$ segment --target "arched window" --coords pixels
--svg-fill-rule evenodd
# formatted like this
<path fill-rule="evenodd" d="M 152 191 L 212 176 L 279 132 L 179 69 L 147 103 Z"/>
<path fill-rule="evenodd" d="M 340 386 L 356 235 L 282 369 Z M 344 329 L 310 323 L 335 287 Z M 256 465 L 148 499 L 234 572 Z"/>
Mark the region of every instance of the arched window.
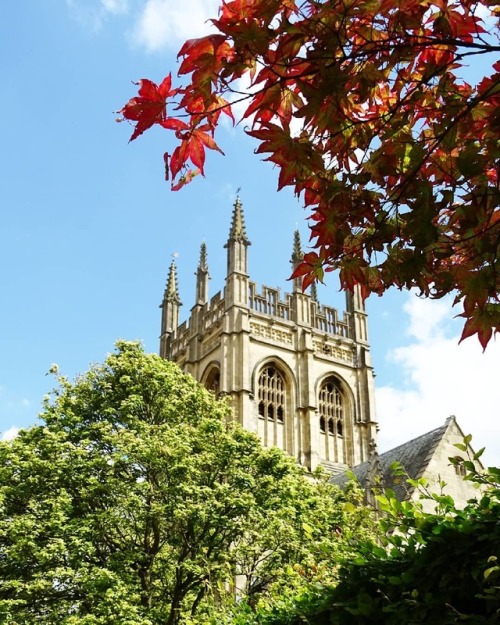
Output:
<path fill-rule="evenodd" d="M 205 388 L 211 392 L 217 397 L 220 391 L 220 370 L 216 367 L 212 367 L 212 368 L 206 378 L 204 384 Z"/>
<path fill-rule="evenodd" d="M 281 371 L 272 363 L 265 366 L 260 372 L 258 379 L 257 403 L 258 409 L 258 432 L 262 442 L 266 446 L 276 446 L 282 449 L 288 450 L 289 444 L 287 441 L 286 422 L 287 408 L 287 388 L 285 378 Z"/>
<path fill-rule="evenodd" d="M 258 407 L 259 417 L 280 423 L 284 423 L 284 418 L 286 398 L 286 389 L 283 377 L 277 369 L 273 366 L 267 366 L 262 371 L 259 377 L 258 386 Z"/>
<path fill-rule="evenodd" d="M 320 432 L 322 439 L 322 446 L 323 454 L 325 459 L 334 462 L 344 462 L 344 450 L 345 448 L 343 439 L 344 431 L 344 401 L 340 383 L 335 377 L 329 377 L 322 384 L 319 391 L 318 405 Z"/>
<path fill-rule="evenodd" d="M 338 382 L 333 378 L 328 378 L 322 385 L 320 389 L 319 398 L 320 425 L 323 424 L 323 432 L 327 429 L 329 434 L 342 436 L 343 414 L 343 407 L 342 394 Z M 328 424 L 326 429 L 324 423 Z"/>

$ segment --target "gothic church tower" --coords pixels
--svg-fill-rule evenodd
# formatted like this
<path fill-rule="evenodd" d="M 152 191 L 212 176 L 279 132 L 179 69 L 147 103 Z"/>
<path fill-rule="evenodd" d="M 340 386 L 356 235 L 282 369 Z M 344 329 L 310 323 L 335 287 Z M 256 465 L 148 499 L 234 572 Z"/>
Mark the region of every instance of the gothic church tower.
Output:
<path fill-rule="evenodd" d="M 180 303 L 175 262 L 171 264 L 162 305 L 160 355 L 178 363 L 180 367 L 219 396 L 229 397 L 236 417 L 244 427 L 258 434 L 264 445 L 281 447 L 312 471 L 321 463 L 330 471 L 339 472 L 369 459 L 371 442 L 376 440 L 377 427 L 375 418 L 373 378 L 367 332 L 367 314 L 358 291 L 346 295 L 346 310 L 341 317 L 336 309 L 319 304 L 315 288 L 310 294 L 302 293 L 300 280 L 294 280 L 292 292 L 281 297 L 280 290 L 263 286 L 261 290 L 248 277 L 248 249 L 251 244 L 247 236 L 242 205 L 238 197 L 234 205 L 227 244 L 227 271 L 224 289 L 209 299 L 208 290 L 209 276 L 206 245 L 202 243 L 196 277 L 196 295 L 189 319 L 178 325 Z M 290 262 L 294 268 L 303 257 L 299 233 L 295 231 Z"/>

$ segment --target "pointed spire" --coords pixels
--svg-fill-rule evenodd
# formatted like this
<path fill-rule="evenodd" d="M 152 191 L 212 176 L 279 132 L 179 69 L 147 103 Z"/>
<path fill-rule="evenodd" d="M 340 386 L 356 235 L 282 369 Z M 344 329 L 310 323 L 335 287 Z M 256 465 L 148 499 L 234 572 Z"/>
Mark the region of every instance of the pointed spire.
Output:
<path fill-rule="evenodd" d="M 167 281 L 161 306 L 162 312 L 160 343 L 160 356 L 163 358 L 170 358 L 170 353 L 171 341 L 177 330 L 179 323 L 179 311 L 182 304 L 178 290 L 177 277 L 175 254 L 170 266 Z"/>
<path fill-rule="evenodd" d="M 181 303 L 179 294 L 178 290 L 177 277 L 177 270 L 176 268 L 175 259 L 173 259 L 170 266 L 166 287 L 164 295 L 164 300 L 174 302 L 180 305 Z"/>
<path fill-rule="evenodd" d="M 304 255 L 302 251 L 301 246 L 300 234 L 298 230 L 295 230 L 294 235 L 293 249 L 291 258 L 291 262 L 294 267 L 302 261 Z"/>
<path fill-rule="evenodd" d="M 198 267 L 196 273 L 196 306 L 208 303 L 208 291 L 209 279 L 210 279 L 208 271 L 207 254 L 207 250 L 205 242 L 203 242 L 200 247 L 200 254 Z"/>
<path fill-rule="evenodd" d="M 207 250 L 205 242 L 202 242 L 201 246 L 200 247 L 200 255 L 198 269 L 202 271 L 208 271 L 207 258 Z"/>
<path fill-rule="evenodd" d="M 314 282 L 311 284 L 310 293 L 311 299 L 318 304 L 319 304 L 318 294 L 317 291 L 317 287 L 316 282 Z"/>
<path fill-rule="evenodd" d="M 231 224 L 228 241 L 239 241 L 244 242 L 249 244 L 250 242 L 247 237 L 242 206 L 239 196 L 237 196 L 236 200 L 233 207 L 232 221 Z"/>
<path fill-rule="evenodd" d="M 241 201 L 237 195 L 233 208 L 231 224 L 228 240 L 224 246 L 227 250 L 226 296 L 226 305 L 231 306 L 230 302 L 239 301 L 246 301 L 246 292 L 244 297 L 242 295 L 246 288 L 240 284 L 236 286 L 239 279 L 235 277 L 236 275 L 248 277 L 248 246 L 252 245 L 247 237 Z M 237 299 L 233 301 L 233 295 Z"/>
<path fill-rule="evenodd" d="M 297 228 L 294 232 L 294 236 L 292 254 L 290 262 L 293 272 L 298 267 L 302 260 L 304 255 L 301 248 L 300 234 Z M 293 292 L 296 294 L 302 294 L 302 277 L 294 277 L 293 280 Z"/>

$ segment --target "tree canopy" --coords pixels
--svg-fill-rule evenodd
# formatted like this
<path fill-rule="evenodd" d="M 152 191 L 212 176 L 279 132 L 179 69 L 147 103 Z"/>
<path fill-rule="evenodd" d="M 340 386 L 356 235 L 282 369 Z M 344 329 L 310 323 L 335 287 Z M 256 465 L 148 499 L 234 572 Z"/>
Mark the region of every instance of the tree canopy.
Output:
<path fill-rule="evenodd" d="M 339 560 L 353 554 L 354 538 L 370 535 L 372 525 L 368 511 L 354 505 L 359 494 L 346 495 L 323 481 L 311 482 L 292 458 L 275 448 L 263 449 L 257 438 L 234 423 L 228 407 L 169 362 L 144 352 L 138 343 L 120 342 L 104 364 L 96 365 L 73 383 L 59 376 L 59 386 L 45 402 L 41 425 L 22 431 L 14 440 L 0 443 L 0 622 L 12 625 L 109 625 L 172 625 L 179 623 L 221 622 L 222 615 L 235 609 L 237 598 L 250 611 L 317 583 L 335 580 Z"/>
<path fill-rule="evenodd" d="M 246 132 L 258 141 L 257 150 L 278 168 L 278 188 L 291 185 L 310 211 L 312 249 L 293 273 L 303 277 L 304 288 L 328 271 L 339 269 L 342 288 L 352 289 L 359 284 L 363 297 L 391 288 L 417 288 L 423 295 L 438 298 L 453 292 L 465 320 L 462 339 L 477 334 L 483 348 L 500 328 L 499 191 L 500 74 L 498 24 L 500 9 L 496 0 L 237 0 L 223 0 L 219 16 L 212 21 L 218 33 L 187 41 L 180 50 L 179 75 L 190 78 L 174 88 L 170 74 L 158 85 L 147 79 L 140 80 L 139 92 L 119 112 L 135 125 L 132 140 L 155 124 L 174 133 L 174 148 L 164 155 L 167 180 L 171 176 L 173 189 L 178 189 L 204 171 L 206 149 L 221 151 L 213 136 L 223 113 L 234 120 L 231 104 L 245 102 L 242 119 L 251 122 Z M 474 80 L 467 78 L 469 65 L 475 68 Z"/>
<path fill-rule="evenodd" d="M 424 498 L 433 500 L 437 507 L 435 513 L 424 513 L 420 502 L 400 502 L 390 490 L 378 498 L 385 515 L 382 522 L 385 532 L 385 540 L 360 546 L 357 557 L 346 563 L 339 573 L 340 582 L 316 597 L 303 597 L 296 604 L 294 610 L 287 609 L 264 615 L 260 625 L 389 625 L 424 623 L 428 625 L 455 625 L 459 623 L 472 623 L 476 625 L 497 625 L 500 621 L 500 571 L 498 547 L 500 539 L 500 470 L 494 467 L 478 474 L 472 460 L 460 461 L 467 471 L 467 478 L 479 486 L 477 498 L 471 499 L 463 509 L 456 507 L 450 496 L 428 492 L 425 480 L 411 481 Z"/>

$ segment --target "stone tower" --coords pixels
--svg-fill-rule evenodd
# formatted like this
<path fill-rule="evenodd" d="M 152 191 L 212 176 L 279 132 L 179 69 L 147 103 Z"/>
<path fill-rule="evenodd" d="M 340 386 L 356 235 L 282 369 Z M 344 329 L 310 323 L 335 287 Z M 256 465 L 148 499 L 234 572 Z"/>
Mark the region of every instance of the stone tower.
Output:
<path fill-rule="evenodd" d="M 336 309 L 319 304 L 315 288 L 310 294 L 303 293 L 299 280 L 294 280 L 292 292 L 281 296 L 279 289 L 263 286 L 259 291 L 248 273 L 248 251 L 250 244 L 246 231 L 242 205 L 238 197 L 235 201 L 227 244 L 227 271 L 224 289 L 209 299 L 208 290 L 209 277 L 206 245 L 202 243 L 196 277 L 196 295 L 189 319 L 179 326 L 179 299 L 175 261 L 171 264 L 162 305 L 160 355 L 175 362 L 214 393 L 231 399 L 236 417 L 244 427 L 258 434 L 264 445 L 283 448 L 311 471 L 321 464 L 334 473 L 368 460 L 377 431 L 374 402 L 374 387 L 367 331 L 367 316 L 362 299 L 357 291 L 346 296 L 346 310 L 341 317 Z M 303 257 L 299 233 L 295 231 L 290 264 L 295 267 Z"/>

